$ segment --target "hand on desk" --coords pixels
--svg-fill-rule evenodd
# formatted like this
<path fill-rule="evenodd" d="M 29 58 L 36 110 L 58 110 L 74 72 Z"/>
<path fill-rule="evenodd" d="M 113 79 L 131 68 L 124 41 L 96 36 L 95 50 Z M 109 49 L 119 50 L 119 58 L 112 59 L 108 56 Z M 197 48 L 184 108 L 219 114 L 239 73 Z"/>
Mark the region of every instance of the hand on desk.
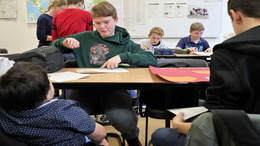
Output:
<path fill-rule="evenodd" d="M 198 48 L 196 47 L 192 47 L 187 49 L 191 50 L 189 51 L 192 52 L 198 52 Z"/>
<path fill-rule="evenodd" d="M 187 49 L 191 50 L 189 51 L 192 52 L 198 52 L 198 48 L 196 47 L 192 47 Z M 209 48 L 204 51 L 206 53 L 210 53 L 212 50 L 212 48 Z"/>
<path fill-rule="evenodd" d="M 81 47 L 80 46 L 80 45 L 79 41 L 73 38 L 67 38 L 63 41 L 63 45 L 66 47 L 72 49 Z"/>
<path fill-rule="evenodd" d="M 149 47 L 147 46 L 142 46 L 141 48 L 145 50 L 145 51 L 149 50 Z"/>
<path fill-rule="evenodd" d="M 203 52 L 208 53 L 212 52 L 212 48 L 209 48 Z"/>
<path fill-rule="evenodd" d="M 106 67 L 110 69 L 117 68 L 119 63 L 121 62 L 121 59 L 119 55 L 117 55 L 111 58 L 103 64 L 100 68 L 101 69 L 105 68 Z"/>

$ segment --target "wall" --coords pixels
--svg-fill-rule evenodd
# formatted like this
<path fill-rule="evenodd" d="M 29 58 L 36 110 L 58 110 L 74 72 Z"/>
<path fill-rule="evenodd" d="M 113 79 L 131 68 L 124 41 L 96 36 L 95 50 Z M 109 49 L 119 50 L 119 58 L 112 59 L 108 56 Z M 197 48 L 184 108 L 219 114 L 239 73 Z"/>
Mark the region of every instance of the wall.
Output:
<path fill-rule="evenodd" d="M 149 32 L 152 27 L 156 26 L 161 27 L 164 31 L 164 38 L 178 38 L 187 36 L 187 31 L 192 23 L 198 21 L 202 23 L 206 29 L 203 35 L 209 37 L 219 37 L 221 29 L 221 23 L 222 15 L 221 15 L 223 3 L 222 1 L 202 0 L 162 0 L 158 1 L 154 0 L 141 0 L 137 1 L 131 0 L 126 0 L 125 15 L 126 20 L 125 21 L 126 27 L 128 31 L 133 38 L 141 38 L 146 37 L 147 32 Z M 201 15 L 196 17 L 186 16 L 189 14 L 188 11 L 193 8 L 204 8 L 208 10 L 208 14 L 204 16 Z"/>
<path fill-rule="evenodd" d="M 10 54 L 11 53 L 18 53 L 35 48 L 38 44 L 38 41 L 36 37 L 36 29 L 37 25 L 35 24 L 31 24 L 26 22 L 26 14 L 27 10 L 26 4 L 26 0 L 17 0 L 17 18 L 13 19 L 0 19 L 0 48 L 7 48 Z M 212 47 L 216 44 L 221 43 L 223 39 L 223 35 L 224 35 L 229 32 L 233 31 L 232 24 L 231 26 L 231 21 L 226 11 L 227 7 L 226 5 L 228 0 L 223 0 L 222 18 L 221 27 L 221 37 L 215 38 L 206 38 Z M 179 41 L 179 37 L 174 39 L 165 39 L 165 40 L 169 45 L 171 47 L 175 47 L 178 41 Z M 141 39 L 132 39 L 136 42 L 140 40 Z M 187 32 L 187 35 L 189 35 L 189 30 L 183 30 Z M 147 34 L 149 33 L 148 31 Z"/>
<path fill-rule="evenodd" d="M 221 43 L 223 41 L 223 37 L 226 33 L 234 31 L 233 30 L 233 26 L 232 28 L 231 20 L 228 14 L 227 13 L 227 1 L 229 0 L 223 0 L 222 14 L 221 31 L 220 37 L 214 38 L 205 38 L 209 43 L 211 47 L 212 47 L 217 44 Z M 174 48 L 177 44 L 180 38 L 173 38 L 169 39 L 164 39 L 165 42 L 169 44 L 170 47 Z M 141 39 L 132 39 L 136 42 L 137 42 Z M 189 30 L 186 30 L 187 33 L 187 37 L 189 34 Z M 149 31 L 148 33 L 147 31 L 147 37 L 148 35 Z M 207 30 L 208 29 L 204 30 L 207 31 Z"/>
<path fill-rule="evenodd" d="M 9 53 L 14 53 L 23 52 L 30 49 L 37 47 L 38 43 L 38 41 L 36 37 L 36 24 L 30 24 L 26 22 L 27 14 L 26 0 L 17 0 L 17 18 L 13 19 L 0 19 L 0 48 L 4 48 L 8 49 Z"/>

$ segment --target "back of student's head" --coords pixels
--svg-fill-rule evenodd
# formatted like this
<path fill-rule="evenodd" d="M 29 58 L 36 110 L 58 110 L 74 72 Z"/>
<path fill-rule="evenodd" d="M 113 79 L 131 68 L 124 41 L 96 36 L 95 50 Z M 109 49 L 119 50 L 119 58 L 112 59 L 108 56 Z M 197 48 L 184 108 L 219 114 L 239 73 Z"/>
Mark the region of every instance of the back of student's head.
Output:
<path fill-rule="evenodd" d="M 53 0 L 48 7 L 48 11 L 55 5 L 60 6 L 58 7 L 65 5 L 66 5 L 66 1 L 64 0 Z"/>
<path fill-rule="evenodd" d="M 203 24 L 199 22 L 195 22 L 191 24 L 190 28 L 190 32 L 195 31 L 204 31 L 205 29 Z"/>
<path fill-rule="evenodd" d="M 0 78 L 0 106 L 7 111 L 19 111 L 33 109 L 37 107 L 45 100 L 47 92 L 48 92 L 50 87 L 49 85 L 50 83 L 47 74 L 43 68 L 39 65 L 35 63 L 18 62 L 3 75 Z"/>
<path fill-rule="evenodd" d="M 235 12 L 238 11 L 242 12 L 245 16 L 250 17 L 256 18 L 260 18 L 260 0 L 229 0 L 228 3 L 228 13 L 231 17 L 230 11 L 231 9 L 235 11 Z"/>
<path fill-rule="evenodd" d="M 82 2 L 82 4 L 84 4 L 84 0 L 67 0 L 67 5 L 72 5 L 70 4 L 75 5 L 79 3 Z"/>
<path fill-rule="evenodd" d="M 150 31 L 149 35 L 150 34 L 151 36 L 154 32 L 155 33 L 161 36 L 164 36 L 164 32 L 162 28 L 158 27 L 153 27 Z"/>
<path fill-rule="evenodd" d="M 111 17 L 115 20 L 117 17 L 117 12 L 115 7 L 110 3 L 106 1 L 102 1 L 104 2 L 101 2 L 98 4 L 92 7 L 91 11 L 90 12 L 93 19 L 95 19 L 95 17 L 106 17 L 113 16 Z"/>

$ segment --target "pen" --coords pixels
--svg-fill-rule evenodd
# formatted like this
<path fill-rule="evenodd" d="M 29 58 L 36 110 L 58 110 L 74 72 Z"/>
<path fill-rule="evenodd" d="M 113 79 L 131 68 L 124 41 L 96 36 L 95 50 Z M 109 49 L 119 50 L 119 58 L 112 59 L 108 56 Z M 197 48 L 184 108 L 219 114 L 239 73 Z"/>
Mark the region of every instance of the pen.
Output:
<path fill-rule="evenodd" d="M 123 67 L 129 66 L 129 64 L 123 63 L 119 63 L 118 66 L 125 66 Z"/>

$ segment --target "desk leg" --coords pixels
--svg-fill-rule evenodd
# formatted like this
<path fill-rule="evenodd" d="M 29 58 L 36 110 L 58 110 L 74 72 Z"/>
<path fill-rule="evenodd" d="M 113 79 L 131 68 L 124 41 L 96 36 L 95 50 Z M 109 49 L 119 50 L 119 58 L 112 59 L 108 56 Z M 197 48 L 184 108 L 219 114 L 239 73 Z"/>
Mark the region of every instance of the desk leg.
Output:
<path fill-rule="evenodd" d="M 171 88 L 169 87 L 167 88 L 166 89 L 166 93 L 165 104 L 166 116 L 165 123 L 165 127 L 171 128 L 170 127 L 170 120 L 172 120 L 168 117 L 170 116 L 167 110 L 171 102 Z"/>

